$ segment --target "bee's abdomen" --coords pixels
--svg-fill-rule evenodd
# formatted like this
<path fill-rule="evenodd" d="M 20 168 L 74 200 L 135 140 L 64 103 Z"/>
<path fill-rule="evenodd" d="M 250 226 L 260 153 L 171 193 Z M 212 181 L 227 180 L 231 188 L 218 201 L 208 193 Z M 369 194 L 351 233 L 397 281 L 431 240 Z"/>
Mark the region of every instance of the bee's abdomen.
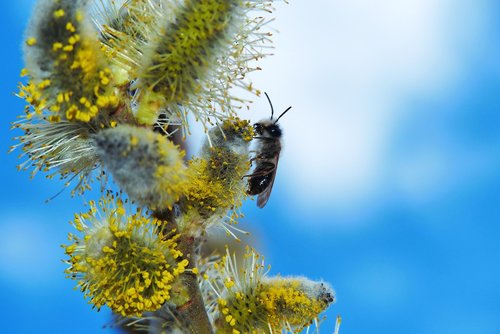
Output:
<path fill-rule="evenodd" d="M 255 176 L 250 178 L 249 182 L 249 186 L 247 192 L 250 195 L 257 195 L 263 192 L 269 185 L 271 181 L 271 174 L 265 174 L 267 175 L 259 176 Z"/>
<path fill-rule="evenodd" d="M 262 193 L 270 184 L 272 182 L 273 172 L 277 166 L 275 164 L 267 160 L 259 162 L 256 167 L 249 179 L 248 184 L 249 186 L 247 192 L 250 195 L 256 195 Z"/>

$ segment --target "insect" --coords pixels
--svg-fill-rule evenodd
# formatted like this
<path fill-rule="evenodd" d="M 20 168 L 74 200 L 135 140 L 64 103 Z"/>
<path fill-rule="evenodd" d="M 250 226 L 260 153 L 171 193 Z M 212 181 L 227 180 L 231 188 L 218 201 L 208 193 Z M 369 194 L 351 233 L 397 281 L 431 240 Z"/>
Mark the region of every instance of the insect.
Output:
<path fill-rule="evenodd" d="M 284 114 L 291 109 L 291 105 L 275 120 L 273 120 L 274 110 L 269 96 L 265 93 L 271 108 L 271 118 L 262 120 L 254 124 L 254 130 L 257 135 L 253 138 L 259 140 L 255 151 L 256 155 L 250 160 L 251 163 L 256 162 L 256 166 L 251 174 L 244 176 L 249 178 L 247 193 L 250 195 L 258 195 L 257 204 L 258 208 L 263 208 L 267 203 L 271 193 L 276 174 L 279 157 L 281 149 L 281 141 L 282 133 L 281 129 L 277 123 Z"/>

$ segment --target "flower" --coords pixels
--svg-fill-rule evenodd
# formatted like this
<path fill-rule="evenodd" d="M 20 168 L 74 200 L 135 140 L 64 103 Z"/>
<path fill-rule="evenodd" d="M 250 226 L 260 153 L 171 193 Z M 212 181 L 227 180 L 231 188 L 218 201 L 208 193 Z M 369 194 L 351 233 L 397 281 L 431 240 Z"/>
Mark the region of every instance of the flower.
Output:
<path fill-rule="evenodd" d="M 148 217 L 140 210 L 134 212 L 127 212 L 125 203 L 118 197 L 109 193 L 99 201 L 99 210 L 94 202 L 90 202 L 90 208 L 88 212 L 77 214 L 72 224 L 84 236 L 80 237 L 70 233 L 69 238 L 73 243 L 64 247 L 69 258 L 66 262 L 70 265 L 66 272 L 68 276 L 78 281 L 78 286 L 93 305 L 98 308 L 106 305 L 121 316 L 139 316 L 144 312 L 157 310 L 167 301 L 171 300 L 171 291 L 177 283 L 177 277 L 186 270 L 188 261 L 177 247 L 178 234 L 164 235 L 158 231 L 159 225 L 165 223 Z"/>
<path fill-rule="evenodd" d="M 25 34 L 24 53 L 26 68 L 21 71 L 27 80 L 19 84 L 18 96 L 26 101 L 25 113 L 13 127 L 24 132 L 15 138 L 25 160 L 18 168 L 47 172 L 48 178 L 59 174 L 62 179 L 78 179 L 78 191 L 82 192 L 89 187 L 93 170 L 99 167 L 108 171 L 127 197 L 107 191 L 97 203 L 89 201 L 89 211 L 76 214 L 72 224 L 79 233 L 69 233 L 69 245 L 64 245 L 68 267 L 65 271 L 95 308 L 109 307 L 121 323 L 151 332 L 256 333 L 298 332 L 312 324 L 334 299 L 334 292 L 327 284 L 300 277 L 269 276 L 262 259 L 254 250 L 248 250 L 241 268 L 229 251 L 221 261 L 202 254 L 200 250 L 208 228 L 217 224 L 231 234 L 237 219 L 242 216 L 239 210 L 247 194 L 247 174 L 250 167 L 249 146 L 255 135 L 249 121 L 239 119 L 236 112 L 252 102 L 235 96 L 235 89 L 243 89 L 258 96 L 260 92 L 247 79 L 248 74 L 259 69 L 253 62 L 267 55 L 271 47 L 270 34 L 265 28 L 273 9 L 271 0 L 39 0 Z M 189 134 L 188 116 L 202 123 L 207 136 L 200 155 L 186 162 L 177 137 L 170 137 L 178 130 L 183 135 Z"/>
<path fill-rule="evenodd" d="M 267 277 L 269 269 L 265 269 L 263 260 L 255 251 L 248 249 L 243 264 L 239 268 L 236 258 L 227 253 L 221 262 L 206 270 L 206 282 L 202 282 L 202 290 L 207 295 L 206 300 L 216 300 L 211 296 L 214 292 L 218 297 L 217 301 L 207 306 L 207 310 L 220 333 L 277 333 L 288 332 L 297 333 L 317 320 L 319 316 L 334 300 L 334 291 L 326 283 L 313 281 L 303 277 Z"/>
<path fill-rule="evenodd" d="M 23 152 L 19 156 L 20 158 L 27 157 L 24 161 L 18 165 L 18 170 L 27 170 L 32 169 L 31 174 L 33 178 L 39 171 L 48 172 L 47 178 L 51 178 L 59 174 L 62 179 L 70 178 L 66 185 L 68 185 L 78 175 L 79 181 L 74 191 L 82 192 L 90 187 L 88 183 L 89 176 L 98 164 L 98 159 L 95 153 L 94 147 L 88 137 L 88 131 L 79 124 L 63 120 L 53 123 L 37 116 L 27 117 L 14 124 L 14 128 L 20 128 L 25 134 L 13 138 L 20 142 L 12 147 L 11 151 L 17 148 L 21 148 Z"/>
<path fill-rule="evenodd" d="M 197 1 L 191 0 L 180 2 L 172 0 L 128 0 L 121 6 L 110 0 L 105 0 L 97 7 L 94 16 L 101 32 L 102 42 L 119 67 L 126 69 L 133 88 L 136 89 L 136 99 L 138 104 L 136 116 L 140 123 L 152 124 L 157 120 L 160 113 L 166 113 L 168 122 L 182 124 L 185 132 L 189 132 L 187 116 L 190 112 L 208 129 L 210 125 L 235 115 L 235 110 L 248 105 L 248 101 L 235 97 L 231 92 L 232 88 L 239 87 L 256 94 L 261 94 L 246 79 L 247 74 L 260 69 L 251 63 L 263 57 L 271 46 L 270 33 L 263 28 L 271 20 L 261 15 L 272 13 L 272 0 L 217 0 Z"/>
<path fill-rule="evenodd" d="M 229 217 L 230 222 L 234 222 L 240 215 L 237 210 L 242 204 L 243 199 L 246 198 L 246 182 L 243 177 L 250 167 L 248 154 L 249 144 L 253 136 L 253 129 L 248 121 L 231 118 L 223 122 L 219 127 L 215 127 L 210 130 L 201 152 L 200 157 L 191 159 L 188 165 L 188 179 L 185 196 L 180 203 L 180 209 L 183 214 L 178 222 L 183 231 L 204 231 L 200 227 L 206 227 L 215 223 L 223 223 L 229 210 L 231 210 Z"/>
<path fill-rule="evenodd" d="M 60 173 L 61 179 L 69 179 L 68 184 L 76 177 L 80 180 L 76 188 L 80 193 L 89 187 L 91 171 L 100 164 L 90 138 L 92 134 L 103 128 L 113 127 L 117 124 L 130 121 L 129 99 L 123 89 L 123 82 L 118 69 L 110 65 L 108 56 L 101 49 L 96 30 L 86 13 L 89 1 L 47 0 L 39 1 L 25 33 L 27 37 L 24 49 L 26 67 L 20 75 L 27 77 L 28 83 L 20 83 L 18 96 L 28 103 L 24 113 L 14 125 L 25 133 L 14 138 L 20 142 L 12 148 L 21 147 L 27 160 L 21 163 L 19 169 L 28 169 L 33 167 L 32 175 L 40 171 L 50 171 L 48 178 Z"/>
<path fill-rule="evenodd" d="M 270 46 L 270 33 L 264 30 L 267 19 L 259 13 L 271 13 L 272 0 L 209 0 L 205 1 L 145 0 L 128 0 L 120 6 L 117 1 L 107 0 L 96 2 L 88 0 L 39 0 L 25 34 L 24 55 L 26 66 L 21 75 L 27 76 L 27 83 L 21 83 L 18 95 L 28 103 L 25 113 L 14 126 L 23 130 L 24 134 L 16 137 L 19 143 L 28 159 L 21 167 L 35 166 L 33 172 L 52 170 L 49 178 L 58 173 L 63 179 L 79 177 L 79 192 L 88 188 L 91 171 L 102 163 L 94 153 L 91 137 L 101 130 L 121 125 L 155 124 L 163 128 L 173 124 L 182 125 L 184 134 L 188 133 L 188 114 L 192 113 L 196 120 L 201 120 L 206 130 L 211 125 L 235 116 L 235 112 L 249 101 L 237 98 L 231 92 L 232 87 L 240 87 L 259 94 L 245 78 L 248 73 L 259 69 L 250 63 L 267 55 L 263 51 Z"/>
<path fill-rule="evenodd" d="M 101 50 L 96 31 L 86 14 L 88 0 L 71 1 L 61 0 L 40 1 L 26 31 L 27 39 L 24 50 L 25 62 L 30 79 L 28 85 L 21 87 L 21 91 L 25 98 L 34 108 L 34 113 L 41 114 L 45 109 L 50 111 L 50 121 L 66 120 L 70 121 L 89 122 L 99 116 L 103 116 L 117 109 L 120 103 L 120 91 L 116 87 L 115 76 L 105 53 Z M 107 119 L 96 120 L 96 125 L 106 125 Z"/>
<path fill-rule="evenodd" d="M 151 209 L 159 210 L 172 207 L 183 195 L 187 188 L 187 173 L 183 161 L 184 153 L 175 145 L 164 136 L 149 129 L 126 125 L 122 125 L 114 128 L 102 130 L 93 136 L 93 142 L 96 148 L 96 154 L 100 159 L 105 167 L 110 171 L 116 181 L 132 200 Z"/>

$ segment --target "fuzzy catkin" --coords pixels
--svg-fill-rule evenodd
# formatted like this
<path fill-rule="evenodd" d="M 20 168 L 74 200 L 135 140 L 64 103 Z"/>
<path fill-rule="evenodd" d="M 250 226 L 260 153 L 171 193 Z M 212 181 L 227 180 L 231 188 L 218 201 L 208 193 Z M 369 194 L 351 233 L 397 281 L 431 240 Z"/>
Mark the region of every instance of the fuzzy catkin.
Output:
<path fill-rule="evenodd" d="M 96 31 L 87 16 L 87 1 L 52 0 L 40 1 L 37 8 L 39 13 L 33 16 L 26 32 L 27 37 L 24 52 L 27 71 L 31 78 L 30 84 L 24 90 L 26 95 L 36 102 L 39 112 L 46 108 L 52 112 L 50 120 L 56 122 L 62 119 L 73 121 L 88 122 L 103 113 L 107 115 L 118 107 L 120 92 L 113 87 L 114 75 L 106 54 L 101 50 Z"/>
<path fill-rule="evenodd" d="M 117 196 L 109 193 L 97 203 L 90 202 L 90 211 L 74 215 L 73 225 L 82 235 L 69 234 L 69 238 L 73 243 L 64 247 L 69 258 L 66 262 L 69 266 L 66 272 L 70 278 L 77 280 L 82 291 L 92 304 L 98 308 L 106 305 L 121 316 L 138 316 L 147 311 L 156 311 L 167 301 L 174 301 L 179 296 L 171 295 L 171 291 L 181 284 L 177 277 L 184 272 L 188 264 L 188 260 L 182 257 L 182 252 L 177 248 L 179 235 L 174 234 L 166 235 L 159 233 L 158 227 L 165 223 L 149 217 L 141 210 L 133 210 Z"/>
<path fill-rule="evenodd" d="M 162 135 L 146 128 L 123 125 L 115 128 L 107 129 L 99 132 L 93 136 L 97 154 L 105 167 L 110 171 L 116 181 L 132 200 L 151 209 L 162 209 L 169 208 L 180 199 L 184 192 L 186 185 L 186 168 L 183 163 L 184 153 L 175 145 Z"/>
<path fill-rule="evenodd" d="M 229 31 L 237 14 L 237 9 L 243 3 L 238 0 L 209 0 L 205 1 L 187 0 L 175 12 L 175 20 L 158 29 L 158 34 L 152 38 L 146 50 L 144 58 L 146 62 L 139 74 L 139 87 L 142 91 L 142 95 L 137 116 L 140 122 L 150 124 L 155 121 L 158 115 L 159 107 L 184 103 L 190 95 L 194 95 L 201 90 L 201 82 L 215 64 L 216 56 L 230 44 L 227 40 Z"/>
<path fill-rule="evenodd" d="M 203 147 L 199 157 L 191 159 L 188 164 L 188 180 L 185 195 L 180 203 L 180 209 L 183 215 L 179 220 L 179 224 L 186 233 L 200 234 L 207 227 L 214 224 L 223 224 L 228 220 L 233 221 L 238 215 L 237 211 L 246 195 L 246 182 L 243 177 L 249 168 L 249 158 L 248 154 L 249 144 L 253 135 L 253 130 L 248 121 L 233 118 L 227 120 L 218 127 L 211 128 L 207 137 L 211 139 L 211 146 L 208 140 Z"/>

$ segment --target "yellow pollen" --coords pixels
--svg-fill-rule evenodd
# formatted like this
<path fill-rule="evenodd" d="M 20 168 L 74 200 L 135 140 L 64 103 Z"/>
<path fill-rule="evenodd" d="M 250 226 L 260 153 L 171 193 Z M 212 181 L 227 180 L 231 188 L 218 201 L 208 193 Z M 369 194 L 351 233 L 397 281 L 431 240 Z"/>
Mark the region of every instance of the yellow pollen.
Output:
<path fill-rule="evenodd" d="M 70 31 L 71 32 L 75 32 L 76 30 L 75 26 L 70 22 L 67 22 L 66 26 L 66 30 Z"/>
<path fill-rule="evenodd" d="M 56 11 L 53 14 L 54 18 L 56 18 L 57 19 L 62 17 L 65 16 L 65 11 L 62 9 L 60 9 Z"/>
<path fill-rule="evenodd" d="M 54 42 L 56 43 L 53 43 L 52 47 L 53 51 L 58 51 L 58 50 L 63 48 L 63 44 L 59 42 Z"/>
<path fill-rule="evenodd" d="M 30 39 L 29 37 L 26 41 L 26 43 L 28 46 L 32 46 L 35 45 L 37 41 L 36 38 L 32 37 Z"/>
<path fill-rule="evenodd" d="M 78 11 L 75 16 L 76 21 L 81 22 L 83 19 L 83 14 L 79 11 Z"/>

